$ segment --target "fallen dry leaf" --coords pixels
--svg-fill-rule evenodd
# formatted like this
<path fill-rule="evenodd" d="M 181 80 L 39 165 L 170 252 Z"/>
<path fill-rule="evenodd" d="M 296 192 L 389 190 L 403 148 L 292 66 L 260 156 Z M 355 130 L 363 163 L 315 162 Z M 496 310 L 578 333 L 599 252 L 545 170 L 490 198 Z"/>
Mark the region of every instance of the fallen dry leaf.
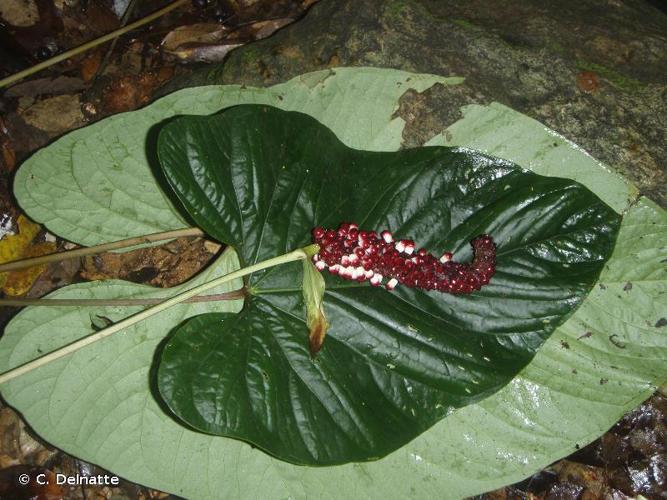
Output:
<path fill-rule="evenodd" d="M 18 233 L 13 235 L 6 235 L 0 242 L 0 264 L 21 258 L 31 241 L 36 237 L 40 230 L 40 226 L 32 222 L 21 214 L 17 220 L 18 229 Z M 5 276 L 6 278 L 6 273 L 0 273 L 0 277 Z"/>
<path fill-rule="evenodd" d="M 43 296 L 58 288 L 71 284 L 76 281 L 76 278 L 80 270 L 82 262 L 81 258 L 75 258 L 49 263 L 45 272 L 41 274 L 37 280 L 33 284 L 30 290 L 26 296 L 32 298 L 38 298 Z"/>
<path fill-rule="evenodd" d="M 46 270 L 47 265 L 41 265 L 7 273 L 7 277 L 2 289 L 7 296 L 20 296 L 26 294 L 40 275 Z M 43 242 L 29 246 L 21 257 L 27 258 L 40 256 L 56 252 L 56 244 L 52 242 Z"/>
<path fill-rule="evenodd" d="M 249 42 L 265 38 L 284 26 L 293 22 L 294 18 L 284 18 L 271 20 L 254 22 L 232 30 L 219 23 L 204 23 L 178 27 L 168 34 L 162 41 L 162 48 L 164 53 L 175 58 L 181 63 L 198 62 L 220 62 L 232 50 Z"/>
<path fill-rule="evenodd" d="M 0 3 L 0 16 L 10 25 L 18 27 L 27 27 L 36 24 L 40 19 L 37 3 L 33 0 L 3 0 Z"/>
<path fill-rule="evenodd" d="M 81 111 L 80 97 L 77 95 L 64 94 L 39 101 L 28 108 L 20 114 L 24 121 L 30 125 L 41 130 L 54 134 L 64 132 L 83 124 L 83 115 Z"/>
<path fill-rule="evenodd" d="M 65 33 L 67 33 L 69 41 L 68 45 L 72 47 L 80 44 L 113 31 L 119 27 L 119 20 L 112 10 L 109 2 L 103 1 L 91 1 L 83 2 L 79 0 L 77 6 L 73 6 L 58 14 L 62 19 Z M 57 10 L 56 5 L 53 10 Z"/>
<path fill-rule="evenodd" d="M 5 236 L 0 242 L 0 263 L 52 253 L 57 249 L 54 242 L 32 243 L 34 239 L 41 230 L 41 226 L 32 222 L 21 214 L 18 219 L 18 234 Z M 46 268 L 46 264 L 21 270 L 0 273 L 0 286 L 5 294 L 9 296 L 19 296 L 28 292 L 37 278 Z"/>
<path fill-rule="evenodd" d="M 589 492 L 594 493 L 598 499 L 607 488 L 605 473 L 603 468 L 582 464 L 567 460 L 563 460 L 553 465 L 553 470 L 557 473 L 560 480 L 564 482 L 568 482 L 586 488 Z"/>
<path fill-rule="evenodd" d="M 0 130 L 0 149 L 2 158 L 2 162 L 6 171 L 11 173 L 14 169 L 16 164 L 16 155 L 11 143 L 11 141 L 7 135 L 2 133 Z"/>
<path fill-rule="evenodd" d="M 96 75 L 101 63 L 103 54 L 101 50 L 95 50 L 88 53 L 83 59 L 81 65 L 80 71 L 81 77 L 84 82 L 90 82 Z"/>
<path fill-rule="evenodd" d="M 178 27 L 165 36 L 161 45 L 164 53 L 175 58 L 181 62 L 211 62 L 220 61 L 233 49 L 243 44 L 237 43 L 225 43 L 224 41 L 231 31 L 223 25 L 215 23 L 202 23 Z"/>
<path fill-rule="evenodd" d="M 31 436 L 24 423 L 16 413 L 10 407 L 0 408 L 0 468 L 5 468 L 10 466 L 28 462 L 32 464 L 43 465 L 44 459 L 52 456 L 55 452 L 46 448 L 44 445 Z"/>
<path fill-rule="evenodd" d="M 105 90 L 103 96 L 103 106 L 105 111 L 109 113 L 114 113 L 132 110 L 148 102 L 155 90 L 173 75 L 173 68 L 169 67 L 164 67 L 157 71 L 147 71 L 137 76 L 131 75 L 124 76 L 111 83 Z"/>
<path fill-rule="evenodd" d="M 64 76 L 59 76 L 55 78 L 48 77 L 40 78 L 19 83 L 7 89 L 4 95 L 6 97 L 35 97 L 44 94 L 69 94 L 81 91 L 86 87 L 84 83 L 80 78 Z"/>
<path fill-rule="evenodd" d="M 235 49 L 245 44 L 242 43 L 222 43 L 218 44 L 214 44 L 197 46 L 183 46 L 180 51 L 170 52 L 171 55 L 176 57 L 181 63 L 198 62 L 205 62 L 210 63 L 222 61 L 228 53 Z"/>
<path fill-rule="evenodd" d="M 185 44 L 194 43 L 215 43 L 221 41 L 230 33 L 230 29 L 218 23 L 200 23 L 196 24 L 188 25 L 178 27 L 166 35 L 161 44 L 164 51 L 169 52 L 177 52 L 179 48 Z"/>
<path fill-rule="evenodd" d="M 139 40 L 135 40 L 125 47 L 121 58 L 104 69 L 105 73 L 112 73 L 120 71 L 124 74 L 130 74 L 139 75 L 148 68 L 152 68 L 161 63 L 157 59 L 154 48 L 150 45 Z"/>
<path fill-rule="evenodd" d="M 200 239 L 180 238 L 158 246 L 144 248 L 122 253 L 105 253 L 85 258 L 81 273 L 81 277 L 87 280 L 120 279 L 149 284 L 153 286 L 166 287 L 173 286 L 187 280 L 211 260 L 212 254 L 207 248 L 204 240 Z"/>

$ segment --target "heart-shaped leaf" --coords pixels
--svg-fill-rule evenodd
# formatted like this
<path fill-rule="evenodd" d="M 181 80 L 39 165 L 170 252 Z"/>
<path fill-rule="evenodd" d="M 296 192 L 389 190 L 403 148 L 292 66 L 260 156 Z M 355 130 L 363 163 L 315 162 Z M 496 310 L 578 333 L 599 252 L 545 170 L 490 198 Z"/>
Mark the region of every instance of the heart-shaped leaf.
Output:
<path fill-rule="evenodd" d="M 331 131 L 307 115 L 256 105 L 236 107 L 208 117 L 181 117 L 167 124 L 158 137 L 158 153 L 166 176 L 191 217 L 209 234 L 234 247 L 245 266 L 308 244 L 313 226 L 336 227 L 342 221 L 356 221 L 364 229 L 391 229 L 397 237 L 410 238 L 437 254 L 450 250 L 458 261 L 470 258 L 469 240 L 481 233 L 490 233 L 498 245 L 497 272 L 489 285 L 473 295 L 457 296 L 400 287 L 392 292 L 328 276 L 324 305 L 331 329 L 315 362 L 309 354 L 299 264 L 286 265 L 251 275 L 247 281 L 251 296 L 240 315 L 210 314 L 194 318 L 177 328 L 162 352 L 157 376 L 160 392 L 174 414 L 201 431 L 244 439 L 282 459 L 300 464 L 323 465 L 376 459 L 414 438 L 448 413 L 497 391 L 528 363 L 540 345 L 586 296 L 611 252 L 621 218 L 587 189 L 571 180 L 535 175 L 508 163 L 468 150 L 432 147 L 389 153 L 350 150 Z"/>

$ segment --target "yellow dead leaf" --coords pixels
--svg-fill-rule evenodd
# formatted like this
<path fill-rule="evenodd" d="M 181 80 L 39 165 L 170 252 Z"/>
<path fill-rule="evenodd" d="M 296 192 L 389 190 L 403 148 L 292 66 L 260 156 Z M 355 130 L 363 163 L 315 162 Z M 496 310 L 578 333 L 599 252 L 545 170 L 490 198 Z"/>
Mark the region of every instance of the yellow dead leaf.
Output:
<path fill-rule="evenodd" d="M 54 252 L 57 246 L 50 242 L 31 244 L 42 227 L 21 215 L 18 219 L 18 234 L 7 236 L 0 241 L 0 264 L 20 259 L 38 256 Z M 19 296 L 27 293 L 41 273 L 46 269 L 46 264 L 25 269 L 6 273 L 0 273 L 0 286 L 7 296 Z"/>
<path fill-rule="evenodd" d="M 46 264 L 32 267 L 7 273 L 2 273 L 8 275 L 6 280 L 2 288 L 7 296 L 21 296 L 28 292 L 36 280 L 47 268 Z M 29 247 L 23 256 L 24 258 L 35 257 L 55 252 L 57 245 L 53 242 L 42 242 Z"/>

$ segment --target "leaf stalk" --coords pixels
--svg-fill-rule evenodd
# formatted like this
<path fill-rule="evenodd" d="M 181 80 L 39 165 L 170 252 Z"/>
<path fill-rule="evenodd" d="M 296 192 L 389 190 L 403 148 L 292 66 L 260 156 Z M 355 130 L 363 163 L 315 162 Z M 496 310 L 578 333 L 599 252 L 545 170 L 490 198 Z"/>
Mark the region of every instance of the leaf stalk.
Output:
<path fill-rule="evenodd" d="M 176 305 L 230 281 L 243 277 L 258 271 L 279 265 L 309 258 L 306 249 L 313 251 L 309 246 L 304 249 L 299 249 L 255 264 L 238 270 L 197 286 L 189 290 L 185 291 L 95 333 L 64 346 L 41 357 L 9 370 L 0 375 L 0 384 L 4 383 L 65 356 L 73 353 L 84 347 L 103 339 L 117 332 L 142 321 Z"/>
<path fill-rule="evenodd" d="M 0 299 L 0 307 L 24 307 L 28 306 L 51 307 L 103 307 L 136 306 L 155 305 L 165 300 L 161 298 L 125 299 L 60 299 L 38 298 L 16 298 L 14 299 Z M 244 288 L 225 293 L 205 295 L 199 295 L 183 301 L 186 303 L 198 303 L 241 299 L 245 297 L 245 290 Z"/>

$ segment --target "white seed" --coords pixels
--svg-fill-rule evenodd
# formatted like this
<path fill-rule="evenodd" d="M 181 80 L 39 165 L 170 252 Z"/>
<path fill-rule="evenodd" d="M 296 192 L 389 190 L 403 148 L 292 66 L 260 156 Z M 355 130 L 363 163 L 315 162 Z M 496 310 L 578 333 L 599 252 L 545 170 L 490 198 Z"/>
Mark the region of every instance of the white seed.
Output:
<path fill-rule="evenodd" d="M 331 265 L 330 270 L 333 272 L 338 272 L 340 267 L 338 264 L 336 264 L 332 266 Z"/>
<path fill-rule="evenodd" d="M 445 253 L 439 259 L 441 263 L 445 263 L 451 260 L 451 257 L 449 253 Z"/>
<path fill-rule="evenodd" d="M 321 259 L 320 258 L 319 254 L 315 254 L 313 257 L 313 261 L 316 262 L 317 262 Z"/>
<path fill-rule="evenodd" d="M 357 264 L 359 260 L 359 257 L 354 253 L 347 255 L 349 263 L 355 265 L 353 264 Z"/>
<path fill-rule="evenodd" d="M 351 223 L 350 222 L 349 227 L 350 230 L 354 229 L 358 229 L 358 225 L 355 223 Z"/>
<path fill-rule="evenodd" d="M 403 252 L 405 249 L 406 248 L 404 242 L 401 240 L 395 243 L 395 249 L 399 252 Z"/>
<path fill-rule="evenodd" d="M 409 243 L 405 245 L 405 250 L 404 250 L 406 254 L 410 255 L 414 252 L 415 248 L 414 244 L 410 243 Z"/>
<path fill-rule="evenodd" d="M 365 278 L 368 279 L 372 278 L 374 275 L 374 271 L 372 270 L 366 270 L 365 273 Z"/>
<path fill-rule="evenodd" d="M 391 278 L 393 279 L 390 279 L 386 286 L 386 287 L 388 290 L 392 290 L 397 286 L 398 282 L 399 281 L 395 278 Z"/>
<path fill-rule="evenodd" d="M 317 261 L 315 264 L 315 266 L 319 271 L 323 271 L 327 266 L 325 262 L 321 261 Z"/>
<path fill-rule="evenodd" d="M 383 239 L 386 243 L 390 243 L 393 241 L 393 237 L 391 232 L 387 231 L 383 231 L 381 234 L 381 235 Z"/>
<path fill-rule="evenodd" d="M 379 286 L 381 283 L 382 279 L 381 275 L 375 275 L 371 277 L 370 280 L 371 285 L 375 286 Z"/>

